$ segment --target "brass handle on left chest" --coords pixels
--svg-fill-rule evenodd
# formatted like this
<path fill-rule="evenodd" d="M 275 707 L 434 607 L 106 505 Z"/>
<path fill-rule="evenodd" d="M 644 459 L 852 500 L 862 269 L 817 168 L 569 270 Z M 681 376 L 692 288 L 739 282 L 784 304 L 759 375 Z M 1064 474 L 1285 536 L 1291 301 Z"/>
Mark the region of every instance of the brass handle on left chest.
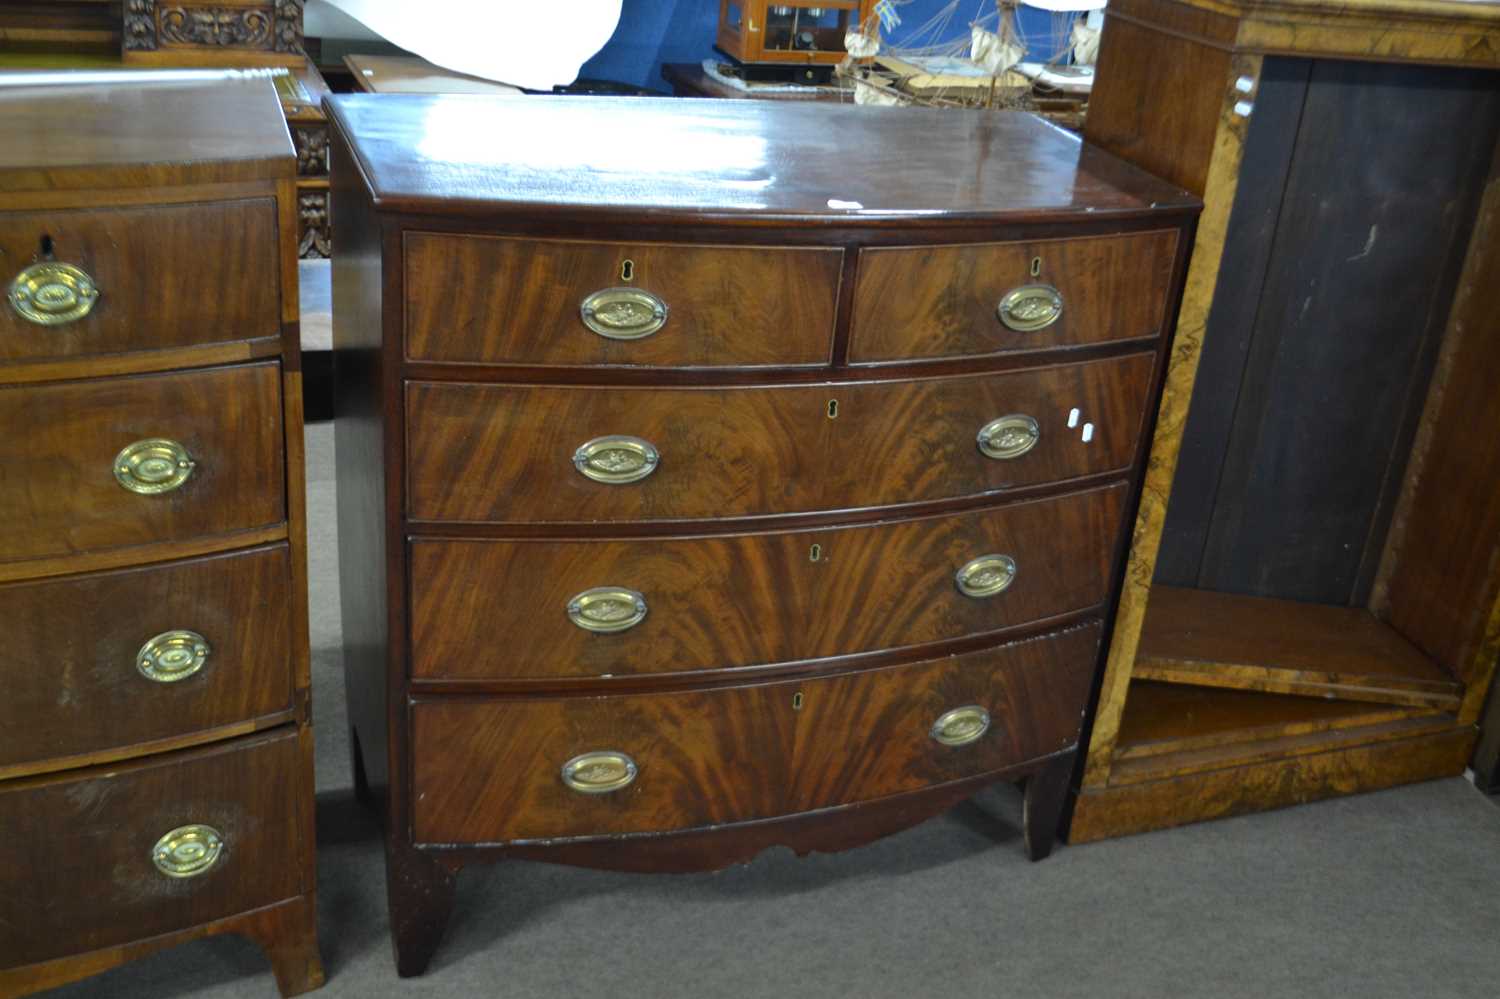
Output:
<path fill-rule="evenodd" d="M 152 862 L 160 872 L 172 878 L 191 878 L 207 873 L 222 858 L 224 847 L 223 835 L 217 830 L 205 824 L 190 824 L 173 829 L 159 838 L 152 850 Z"/>
<path fill-rule="evenodd" d="M 114 459 L 114 476 L 123 488 L 140 495 L 158 495 L 178 489 L 191 477 L 196 465 L 186 448 L 178 442 L 162 438 L 140 440 L 127 446 Z"/>
<path fill-rule="evenodd" d="M 625 753 L 612 750 L 587 752 L 571 759 L 562 766 L 560 775 L 564 785 L 576 792 L 591 795 L 607 794 L 627 787 L 636 779 L 638 768 L 634 760 Z"/>
<path fill-rule="evenodd" d="M 148 679 L 161 683 L 174 683 L 188 678 L 201 670 L 211 652 L 208 642 L 203 636 L 190 630 L 178 629 L 159 634 L 148 640 L 137 653 L 136 662 L 139 672 Z"/>
<path fill-rule="evenodd" d="M 572 461 L 578 472 L 593 481 L 611 485 L 621 485 L 639 481 L 651 475 L 658 467 L 660 455 L 656 447 L 644 439 L 626 435 L 606 435 L 586 442 L 575 451 Z"/>
<path fill-rule="evenodd" d="M 8 296 L 12 307 L 22 318 L 37 325 L 52 326 L 67 324 L 86 317 L 99 299 L 99 290 L 91 277 L 80 268 L 70 264 L 52 261 L 43 261 L 23 269 L 11 283 Z"/>

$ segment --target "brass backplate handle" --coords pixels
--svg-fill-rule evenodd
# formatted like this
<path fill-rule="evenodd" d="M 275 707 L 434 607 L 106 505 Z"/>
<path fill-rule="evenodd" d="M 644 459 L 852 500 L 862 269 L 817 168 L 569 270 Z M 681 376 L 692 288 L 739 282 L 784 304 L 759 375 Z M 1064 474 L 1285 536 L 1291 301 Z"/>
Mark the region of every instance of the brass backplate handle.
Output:
<path fill-rule="evenodd" d="M 1063 310 L 1063 298 L 1056 288 L 1047 284 L 1036 283 L 1019 286 L 1003 296 L 997 307 L 997 316 L 1006 327 L 1017 332 L 1034 332 L 1050 326 L 1060 318 Z"/>
<path fill-rule="evenodd" d="M 225 846 L 222 834 L 211 826 L 200 824 L 189 824 L 174 829 L 161 836 L 153 847 L 151 854 L 153 863 L 160 872 L 172 878 L 189 878 L 205 874 L 219 862 L 223 855 Z"/>
<path fill-rule="evenodd" d="M 614 485 L 637 482 L 651 475 L 659 464 L 660 456 L 655 446 L 641 438 L 625 435 L 609 435 L 595 438 L 581 445 L 575 452 L 572 459 L 577 472 L 594 481 Z"/>
<path fill-rule="evenodd" d="M 140 649 L 136 658 L 137 669 L 145 677 L 158 683 L 172 683 L 186 679 L 202 669 L 211 651 L 209 644 L 203 636 L 190 630 L 180 629 L 161 633 L 148 640 Z"/>
<path fill-rule="evenodd" d="M 955 747 L 970 744 L 981 738 L 990 727 L 991 721 L 988 711 L 979 705 L 967 705 L 949 710 L 934 721 L 929 732 L 930 737 L 941 745 Z"/>
<path fill-rule="evenodd" d="M 120 451 L 114 462 L 114 476 L 123 488 L 140 495 L 157 495 L 174 491 L 186 483 L 197 465 L 184 446 L 172 440 L 161 438 L 153 438 L 134 442 Z"/>
<path fill-rule="evenodd" d="M 81 319 L 88 315 L 98 300 L 100 293 L 93 279 L 78 266 L 54 261 L 42 261 L 23 269 L 11 283 L 8 295 L 11 306 L 24 319 L 37 325 L 50 326 L 64 325 Z"/>
<path fill-rule="evenodd" d="M 637 340 L 651 335 L 663 327 L 668 317 L 668 307 L 660 297 L 638 288 L 614 287 L 596 291 L 584 298 L 580 306 L 580 316 L 586 327 L 600 336 L 615 340 Z"/>
<path fill-rule="evenodd" d="M 645 619 L 648 608 L 642 593 L 623 587 L 603 586 L 589 589 L 574 596 L 567 605 L 568 618 L 580 629 L 597 633 L 618 633 L 632 628 Z"/>
<path fill-rule="evenodd" d="M 973 559 L 963 565 L 955 574 L 955 582 L 962 595 L 978 599 L 992 597 L 1004 591 L 1013 583 L 1017 573 L 1017 564 L 1010 556 L 1002 554 L 990 554 Z"/>
<path fill-rule="evenodd" d="M 634 781 L 638 773 L 638 768 L 634 760 L 623 752 L 611 750 L 589 752 L 576 756 L 563 764 L 560 775 L 563 782 L 570 789 L 581 794 L 594 795 L 606 794 L 624 789 Z"/>
<path fill-rule="evenodd" d="M 979 451 L 988 458 L 999 460 L 1011 460 L 1023 456 L 1035 447 L 1040 437 L 1040 426 L 1034 418 L 1023 414 L 1010 414 L 991 421 L 981 428 L 976 438 Z"/>

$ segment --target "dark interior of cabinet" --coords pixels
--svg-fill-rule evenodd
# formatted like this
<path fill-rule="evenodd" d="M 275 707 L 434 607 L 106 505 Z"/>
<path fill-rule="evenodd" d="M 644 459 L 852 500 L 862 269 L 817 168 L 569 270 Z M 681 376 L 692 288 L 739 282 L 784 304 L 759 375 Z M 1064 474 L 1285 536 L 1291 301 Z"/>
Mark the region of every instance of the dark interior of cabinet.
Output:
<path fill-rule="evenodd" d="M 1120 744 L 1121 762 L 1154 746 L 1173 746 L 1174 711 L 1286 740 L 1363 724 L 1414 724 L 1436 712 L 1456 712 L 1464 691 L 1461 643 L 1432 641 L 1438 622 L 1412 627 L 1427 610 L 1392 612 L 1383 580 L 1410 567 L 1431 574 L 1445 568 L 1412 543 L 1392 548 L 1393 522 L 1464 269 L 1500 132 L 1500 78 L 1483 70 L 1268 57 L 1254 102 L 1235 201 L 1166 520 Z M 1477 610 L 1489 591 L 1473 585 L 1460 596 Z M 1465 474 L 1495 477 L 1493 469 L 1476 460 Z M 1315 721 L 1305 717 L 1312 697 L 1322 699 Z M 1209 723 L 1208 740 L 1228 738 Z"/>

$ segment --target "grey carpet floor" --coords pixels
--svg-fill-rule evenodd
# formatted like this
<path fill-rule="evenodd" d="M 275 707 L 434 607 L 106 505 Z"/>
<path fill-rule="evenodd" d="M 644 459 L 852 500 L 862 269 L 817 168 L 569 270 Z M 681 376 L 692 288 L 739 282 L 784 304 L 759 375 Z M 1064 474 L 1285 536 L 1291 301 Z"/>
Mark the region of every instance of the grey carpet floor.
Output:
<path fill-rule="evenodd" d="M 1460 778 L 1059 851 L 1040 865 L 1025 862 L 1018 839 L 1019 794 L 997 788 L 929 823 L 862 849 L 799 859 L 782 849 L 720 874 L 628 876 L 521 862 L 464 871 L 451 928 L 426 977 L 402 981 L 395 977 L 387 930 L 382 853 L 376 823 L 352 799 L 340 666 L 330 427 L 309 427 L 312 612 L 319 833 L 320 935 L 327 972 L 326 996 L 641 997 L 1034 997 L 1484 997 L 1500 994 L 1500 809 Z M 274 982 L 258 949 L 236 937 L 190 943 L 52 993 L 66 999 L 275 996 Z"/>

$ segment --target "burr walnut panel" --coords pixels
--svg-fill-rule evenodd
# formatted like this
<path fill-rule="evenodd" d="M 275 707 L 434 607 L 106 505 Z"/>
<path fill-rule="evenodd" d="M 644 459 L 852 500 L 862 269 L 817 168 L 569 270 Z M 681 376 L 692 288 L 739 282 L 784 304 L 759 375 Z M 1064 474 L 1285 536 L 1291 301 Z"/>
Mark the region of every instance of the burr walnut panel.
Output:
<path fill-rule="evenodd" d="M 865 801 L 991 772 L 1069 748 L 1076 741 L 1100 629 L 1095 622 L 1077 629 L 955 657 L 836 676 L 714 689 L 599 697 L 513 700 L 477 698 L 419 701 L 411 708 L 415 766 L 413 832 L 417 843 L 483 843 L 656 832 L 740 822 Z M 559 778 L 562 765 L 579 755 L 602 750 L 624 753 L 639 767 L 636 779 L 618 791 L 599 794 L 576 793 Z M 954 707 L 983 707 L 990 726 L 967 745 L 943 746 L 930 734 L 935 720 Z"/>
<path fill-rule="evenodd" d="M 9 292 L 12 282 L 25 269 L 49 258 L 81 269 L 99 292 L 91 310 L 84 317 L 57 325 L 40 325 L 24 318 L 13 304 L 0 304 L 0 363 L 122 353 L 280 336 L 277 211 L 271 198 L 178 205 L 0 213 L 0 291 Z"/>
<path fill-rule="evenodd" d="M 412 671 L 415 679 L 553 679 L 643 675 L 716 668 L 751 667 L 909 646 L 991 632 L 1097 606 L 1106 599 L 1113 546 L 1123 513 L 1124 486 L 963 514 L 856 527 L 712 537 L 585 541 L 413 540 L 411 544 Z M 570 599 L 595 587 L 625 588 L 641 594 L 648 608 L 642 621 L 626 630 L 600 634 L 578 626 L 568 616 Z M 973 558 L 991 554 L 1008 554 L 1016 565 L 1014 581 L 997 595 L 978 599 L 959 592 L 954 574 Z"/>
<path fill-rule="evenodd" d="M 312 886 L 302 884 L 299 808 L 311 805 L 310 787 L 303 798 L 288 793 L 308 779 L 299 769 L 297 732 L 283 727 L 275 734 L 217 744 L 211 748 L 157 757 L 133 765 L 79 771 L 53 777 L 0 783 L 0 915 L 0 950 L 8 966 L 33 963 L 167 933 L 289 898 Z M 172 877 L 153 864 L 153 848 L 164 834 L 189 824 L 210 825 L 221 837 L 223 846 L 217 862 L 195 877 Z M 42 895 L 29 886 L 40 880 L 47 884 Z"/>
<path fill-rule="evenodd" d="M 1153 359 L 1145 355 L 997 374 L 829 385 L 727 388 L 590 388 L 414 382 L 407 385 L 409 514 L 432 521 L 558 522 L 700 519 L 884 506 L 984 494 L 1129 468 L 1141 430 Z M 581 475 L 572 462 L 579 445 L 605 435 L 630 435 L 651 443 L 661 455 L 656 470 L 633 484 L 604 484 Z M 1040 436 L 1032 449 L 1012 460 L 987 457 L 976 442 L 979 431 L 999 418 L 1017 413 L 1035 419 Z"/>
<path fill-rule="evenodd" d="M 270 362 L 207 370 L 0 389 L 0 426 L 28 429 L 0 436 L 0 560 L 68 555 L 121 546 L 187 539 L 271 525 L 285 520 L 280 364 Z M 171 491 L 146 496 L 126 489 L 117 478 L 117 457 L 128 446 L 147 440 L 171 440 L 184 448 L 193 466 L 183 483 Z"/>
<path fill-rule="evenodd" d="M 851 363 L 875 363 L 917 358 L 974 357 L 1156 336 L 1162 331 L 1178 240 L 1175 229 L 1123 235 L 986 244 L 867 248 L 860 251 L 855 289 L 850 349 Z M 1003 324 L 997 310 L 1009 292 L 1037 283 L 1057 290 L 1062 309 L 1051 324 L 1033 331 L 1018 331 Z"/>
<path fill-rule="evenodd" d="M 133 755 L 144 742 L 197 735 L 292 708 L 288 547 L 284 543 L 236 553 L 104 573 L 0 586 L 0 619 L 6 622 L 7 665 L 0 667 L 5 696 L 0 701 L 0 773 L 44 761 L 75 762 L 81 754 Z M 203 637 L 209 650 L 198 671 L 177 678 L 151 679 L 139 668 L 141 650 L 156 636 L 186 630 Z"/>
<path fill-rule="evenodd" d="M 663 244 L 593 243 L 418 232 L 405 235 L 406 356 L 421 360 L 545 365 L 724 366 L 821 365 L 829 362 L 843 250 L 834 248 L 750 247 Z M 624 287 L 656 297 L 667 311 L 660 329 L 635 339 L 615 339 L 589 329 L 579 309 L 594 292 Z"/>

